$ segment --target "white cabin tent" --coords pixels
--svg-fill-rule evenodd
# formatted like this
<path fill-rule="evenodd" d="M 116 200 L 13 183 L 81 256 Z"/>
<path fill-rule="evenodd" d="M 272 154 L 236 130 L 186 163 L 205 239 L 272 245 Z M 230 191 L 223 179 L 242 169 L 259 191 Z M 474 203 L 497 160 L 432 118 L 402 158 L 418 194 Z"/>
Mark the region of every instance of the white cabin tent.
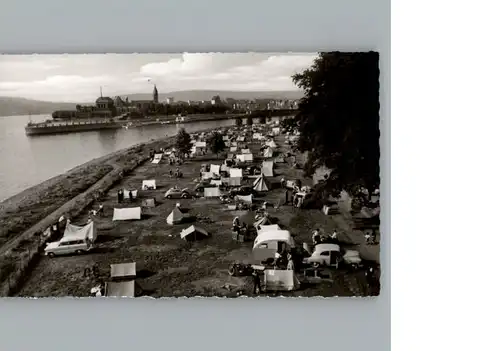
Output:
<path fill-rule="evenodd" d="M 222 184 L 222 179 L 211 179 L 210 184 L 218 186 L 221 186 Z"/>
<path fill-rule="evenodd" d="M 138 191 L 136 190 L 131 190 L 125 189 L 123 190 L 124 194 L 124 199 L 129 199 L 130 197 L 129 195 L 131 191 L 132 195 L 132 196 L 134 199 L 138 197 L 137 196 Z"/>
<path fill-rule="evenodd" d="M 113 219 L 113 221 L 124 220 L 140 220 L 141 218 L 141 207 L 136 207 L 132 208 L 114 208 Z"/>
<path fill-rule="evenodd" d="M 244 195 L 236 195 L 235 199 L 244 203 L 251 204 L 253 203 L 253 197 L 250 193 L 250 195 L 242 196 Z"/>
<path fill-rule="evenodd" d="M 236 158 L 241 162 L 249 162 L 253 161 L 253 154 L 249 153 L 247 154 L 240 154 L 236 155 Z"/>
<path fill-rule="evenodd" d="M 93 243 L 97 237 L 96 227 L 92 221 L 84 226 L 79 226 L 67 223 L 63 236 L 63 241 L 84 240 L 89 240 Z"/>
<path fill-rule="evenodd" d="M 261 192 L 268 191 L 269 189 L 269 187 L 265 178 L 263 174 L 262 174 L 254 181 L 253 185 L 253 189 L 256 191 Z"/>
<path fill-rule="evenodd" d="M 111 269 L 110 273 L 110 277 L 113 279 L 134 279 L 136 276 L 136 262 L 128 262 L 130 263 L 111 264 L 110 267 Z"/>
<path fill-rule="evenodd" d="M 154 180 L 143 180 L 142 183 L 142 190 L 156 189 L 156 181 Z"/>
<path fill-rule="evenodd" d="M 243 173 L 242 169 L 236 168 L 230 168 L 229 170 L 230 178 L 239 178 L 243 177 Z"/>
<path fill-rule="evenodd" d="M 264 271 L 264 279 L 263 288 L 267 291 L 292 291 L 298 289 L 300 285 L 299 281 L 293 270 L 275 270 L 272 269 Z"/>
<path fill-rule="evenodd" d="M 231 177 L 227 178 L 222 178 L 222 183 L 226 184 L 229 186 L 240 186 L 241 184 L 241 177 Z"/>
<path fill-rule="evenodd" d="M 237 152 L 237 147 L 235 146 L 231 146 L 229 151 L 232 152 Z"/>
<path fill-rule="evenodd" d="M 127 280 L 129 281 L 106 282 L 105 285 L 105 293 L 104 293 L 106 297 L 135 297 L 135 284 L 136 286 L 135 280 Z"/>
<path fill-rule="evenodd" d="M 161 154 L 155 154 L 152 162 L 154 164 L 158 164 L 161 160 L 163 155 Z"/>
<path fill-rule="evenodd" d="M 221 196 L 220 189 L 217 187 L 205 187 L 204 190 L 204 197 L 208 198 L 211 197 L 219 197 Z"/>
<path fill-rule="evenodd" d="M 210 166 L 210 173 L 217 175 L 221 174 L 220 173 L 220 169 L 221 167 L 220 165 L 216 165 L 212 164 Z"/>
<path fill-rule="evenodd" d="M 295 242 L 289 231 L 285 230 L 268 230 L 260 233 L 257 237 L 254 242 L 253 249 L 261 248 L 265 248 L 277 250 L 279 251 L 281 244 L 285 244 L 290 248 L 295 248 Z"/>
<path fill-rule="evenodd" d="M 263 157 L 268 158 L 272 158 L 273 156 L 273 149 L 270 147 L 269 147 L 264 150 Z"/>
<path fill-rule="evenodd" d="M 196 240 L 208 237 L 209 233 L 204 229 L 200 227 L 193 225 L 191 225 L 191 226 L 187 228 L 182 230 L 180 234 L 181 239 L 183 239 L 189 241 Z"/>
<path fill-rule="evenodd" d="M 178 207 L 175 207 L 167 217 L 166 221 L 168 222 L 166 223 L 172 225 L 181 223 L 183 221 L 184 217 L 183 213 L 180 211 Z"/>
<path fill-rule="evenodd" d="M 273 169 L 274 165 L 273 161 L 263 161 L 262 164 L 262 171 L 261 173 L 265 176 L 273 177 L 274 176 Z"/>

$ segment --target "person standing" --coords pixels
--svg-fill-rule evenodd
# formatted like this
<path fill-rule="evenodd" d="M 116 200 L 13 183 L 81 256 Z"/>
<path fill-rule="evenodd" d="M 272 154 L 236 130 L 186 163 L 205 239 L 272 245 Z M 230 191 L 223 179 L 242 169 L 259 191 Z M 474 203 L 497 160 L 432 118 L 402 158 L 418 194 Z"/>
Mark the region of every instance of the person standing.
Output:
<path fill-rule="evenodd" d="M 288 189 L 285 189 L 285 200 L 284 205 L 287 205 L 288 203 L 289 197 L 289 193 Z"/>
<path fill-rule="evenodd" d="M 253 285 L 253 293 L 256 294 L 260 294 L 261 290 L 261 284 L 260 277 L 257 271 L 255 270 L 254 269 L 252 273 Z"/>

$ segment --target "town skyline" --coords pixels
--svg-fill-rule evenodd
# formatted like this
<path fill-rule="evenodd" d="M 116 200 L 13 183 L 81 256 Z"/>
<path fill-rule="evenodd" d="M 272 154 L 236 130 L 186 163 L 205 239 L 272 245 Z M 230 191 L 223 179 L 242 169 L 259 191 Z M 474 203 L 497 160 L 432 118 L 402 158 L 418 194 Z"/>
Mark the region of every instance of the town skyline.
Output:
<path fill-rule="evenodd" d="M 210 53 L 185 53 L 181 54 L 134 54 L 72 55 L 0 55 L 0 96 L 22 98 L 41 101 L 60 102 L 85 102 L 94 101 L 100 94 L 101 86 L 103 91 L 103 96 L 120 96 L 134 94 L 148 94 L 155 84 L 162 95 L 171 93 L 187 91 L 260 92 L 300 91 L 293 83 L 291 76 L 309 67 L 317 55 L 313 53 L 297 54 L 250 53 L 240 54 Z"/>

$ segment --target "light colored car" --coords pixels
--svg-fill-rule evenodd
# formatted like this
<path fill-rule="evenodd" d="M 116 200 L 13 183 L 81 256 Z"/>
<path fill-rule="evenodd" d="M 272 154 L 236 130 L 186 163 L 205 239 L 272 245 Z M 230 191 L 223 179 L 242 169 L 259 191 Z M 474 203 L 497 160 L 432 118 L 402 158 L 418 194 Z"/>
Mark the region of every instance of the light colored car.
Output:
<path fill-rule="evenodd" d="M 52 242 L 47 245 L 44 251 L 46 255 L 52 258 L 57 255 L 79 254 L 83 254 L 84 252 L 88 252 L 93 246 L 89 243 L 82 239 L 78 239 L 66 238 L 63 237 L 60 241 L 56 242 Z"/>
<path fill-rule="evenodd" d="M 165 197 L 169 199 L 177 199 L 182 198 L 186 199 L 187 198 L 191 198 L 192 196 L 191 192 L 186 188 L 182 189 L 178 188 L 171 188 L 166 192 Z"/>
<path fill-rule="evenodd" d="M 317 244 L 314 249 L 314 251 L 310 257 L 304 258 L 303 263 L 308 264 L 315 266 L 322 266 L 320 265 L 329 266 L 338 266 L 338 263 L 342 261 L 342 255 L 340 251 L 340 246 L 336 244 L 322 243 L 324 244 Z"/>

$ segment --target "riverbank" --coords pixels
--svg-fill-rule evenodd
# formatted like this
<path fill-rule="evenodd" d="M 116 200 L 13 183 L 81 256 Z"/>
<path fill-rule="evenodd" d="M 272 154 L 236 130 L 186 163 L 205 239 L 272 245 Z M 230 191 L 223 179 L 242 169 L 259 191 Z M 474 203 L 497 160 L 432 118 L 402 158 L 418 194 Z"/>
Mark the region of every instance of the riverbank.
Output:
<path fill-rule="evenodd" d="M 72 219 L 77 216 L 88 206 L 93 204 L 112 186 L 135 168 L 148 160 L 150 151 L 173 146 L 175 136 L 171 136 L 153 140 L 135 145 L 95 159 L 74 168 L 65 173 L 25 190 L 20 193 L 0 202 L 0 296 L 7 296 L 19 286 L 19 281 L 28 267 L 38 259 L 39 249 L 46 240 L 41 234 L 45 229 L 56 222 L 62 214 Z M 204 131 L 215 129 L 211 128 Z"/>
<path fill-rule="evenodd" d="M 96 248 L 88 254 L 50 259 L 35 253 L 20 242 L 21 251 L 10 257 L 21 257 L 21 263 L 17 262 L 18 267 L 27 267 L 23 274 L 16 271 L 20 282 L 9 290 L 11 295 L 48 297 L 53 296 L 88 296 L 91 287 L 96 284 L 95 278 L 83 277 L 84 269 L 97 266 L 103 277 L 109 273 L 109 265 L 114 263 L 137 262 L 138 282 L 147 295 L 155 297 L 174 296 L 234 296 L 238 293 L 251 294 L 249 279 L 227 276 L 228 265 L 235 261 L 245 261 L 250 257 L 252 249 L 251 242 L 239 243 L 232 240 L 231 231 L 231 220 L 237 214 L 250 225 L 256 212 L 239 212 L 231 211 L 217 199 L 196 199 L 181 200 L 182 206 L 189 209 L 197 224 L 212 234 L 210 239 L 188 244 L 179 237 L 179 231 L 191 224 L 170 226 L 166 222 L 166 218 L 178 200 L 164 199 L 165 192 L 174 185 L 193 189 L 201 164 L 220 163 L 223 159 L 216 159 L 214 154 L 189 160 L 179 167 L 184 176 L 181 180 L 167 176 L 172 167 L 164 160 L 157 165 L 146 162 L 139 164 L 113 184 L 105 184 L 99 189 L 106 189 L 99 200 L 105 212 L 95 220 L 99 236 Z M 271 216 L 277 219 L 281 227 L 291 231 L 299 242 L 309 242 L 312 228 L 320 226 L 327 232 L 337 229 L 341 240 L 351 246 L 359 248 L 363 255 L 378 259 L 378 245 L 364 246 L 363 232 L 354 229 L 352 221 L 340 214 L 327 216 L 318 210 L 298 210 L 288 206 L 269 209 Z M 348 272 L 336 271 L 332 279 L 316 284 L 305 283 L 300 290 L 285 294 L 293 296 L 345 296 L 379 294 L 367 282 L 363 271 Z M 128 203 L 117 205 L 116 193 L 119 188 L 140 188 L 143 179 L 156 179 L 157 189 L 140 193 L 139 203 L 146 198 L 154 198 L 157 206 L 149 209 L 141 221 L 112 222 L 113 207 L 131 207 Z M 259 204 L 265 201 L 276 205 L 284 195 L 278 186 L 280 177 L 290 179 L 302 178 L 301 170 L 293 168 L 288 163 L 276 164 L 275 176 L 267 178 L 272 189 L 255 200 Z M 81 212 L 71 216 L 73 223 L 85 223 L 88 211 L 97 204 L 91 200 L 86 204 L 69 201 Z M 277 142 L 282 153 L 288 150 L 284 143 L 284 136 L 279 136 Z M 257 156 L 261 143 L 249 143 L 249 148 Z M 163 148 L 168 144 L 166 138 L 158 141 Z M 142 152 L 146 154 L 151 145 L 143 145 Z M 297 162 L 303 162 L 299 154 Z M 246 179 L 246 183 L 251 183 L 253 179 Z M 303 180 L 306 185 L 311 180 Z"/>

